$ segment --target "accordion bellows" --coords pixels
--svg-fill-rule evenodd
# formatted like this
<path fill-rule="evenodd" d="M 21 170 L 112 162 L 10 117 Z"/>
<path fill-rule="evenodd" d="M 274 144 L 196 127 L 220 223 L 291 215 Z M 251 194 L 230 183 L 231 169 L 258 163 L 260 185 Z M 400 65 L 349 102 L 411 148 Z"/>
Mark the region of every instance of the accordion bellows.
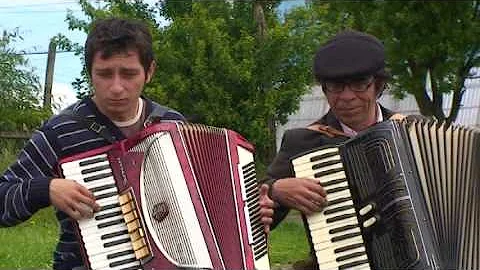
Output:
<path fill-rule="evenodd" d="M 223 269 L 269 269 L 267 242 L 259 216 L 258 191 L 253 154 L 253 146 L 237 133 L 227 129 L 176 122 L 165 122 L 149 126 L 136 136 L 107 147 L 68 158 L 60 162 L 65 177 L 83 184 L 93 192 L 102 208 L 92 219 L 78 221 L 77 230 L 86 265 L 92 269 L 169 269 L 182 268 Z"/>
<path fill-rule="evenodd" d="M 320 269 L 473 269 L 480 269 L 480 166 L 480 131 L 476 129 L 444 124 L 429 120 L 413 121 L 394 121 L 390 120 L 378 124 L 340 145 L 327 146 L 304 153 L 291 160 L 297 177 L 311 178 L 325 187 L 329 204 L 322 212 L 307 217 Z"/>

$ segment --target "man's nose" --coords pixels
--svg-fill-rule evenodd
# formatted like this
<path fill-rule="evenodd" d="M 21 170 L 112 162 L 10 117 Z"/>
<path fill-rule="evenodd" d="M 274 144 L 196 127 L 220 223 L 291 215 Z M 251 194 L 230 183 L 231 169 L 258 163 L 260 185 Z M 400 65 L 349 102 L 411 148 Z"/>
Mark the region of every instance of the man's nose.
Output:
<path fill-rule="evenodd" d="M 352 99 L 356 97 L 356 95 L 354 91 L 351 88 L 349 84 L 344 84 L 343 87 L 343 91 L 342 91 L 338 94 L 338 98 L 347 99 Z"/>
<path fill-rule="evenodd" d="M 117 75 L 114 75 L 112 79 L 110 88 L 112 91 L 119 92 L 123 91 L 124 88 L 123 83 L 123 82 L 120 76 L 116 74 Z"/>

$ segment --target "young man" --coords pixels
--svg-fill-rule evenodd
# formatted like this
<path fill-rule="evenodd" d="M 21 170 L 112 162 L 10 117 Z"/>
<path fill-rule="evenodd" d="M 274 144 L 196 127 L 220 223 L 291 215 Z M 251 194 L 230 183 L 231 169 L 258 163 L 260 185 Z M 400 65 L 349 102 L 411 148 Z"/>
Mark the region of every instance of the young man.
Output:
<path fill-rule="evenodd" d="M 79 248 L 69 217 L 76 219 L 92 216 L 99 207 L 90 191 L 74 181 L 61 178 L 57 170 L 59 160 L 64 157 L 94 149 L 111 144 L 110 140 L 121 140 L 142 129 L 147 122 L 157 119 L 185 120 L 181 114 L 142 97 L 141 94 L 145 84 L 151 80 L 155 69 L 152 46 L 152 38 L 147 28 L 138 22 L 118 19 L 109 19 L 96 22 L 86 41 L 85 48 L 86 67 L 94 89 L 93 95 L 74 104 L 65 111 L 47 121 L 39 130 L 35 131 L 32 137 L 20 153 L 17 161 L 9 167 L 0 179 L 0 226 L 12 226 L 28 219 L 39 209 L 52 205 L 58 209 L 56 214 L 60 224 L 61 232 L 54 256 L 53 267 L 57 269 L 72 269 L 82 265 Z M 106 134 L 111 134 L 107 138 L 88 128 L 90 123 L 95 123 Z"/>
<path fill-rule="evenodd" d="M 53 262 L 54 269 L 84 269 L 80 253 L 80 247 L 73 229 L 71 218 L 76 219 L 91 217 L 99 208 L 91 192 L 74 181 L 60 178 L 58 170 L 58 162 L 61 158 L 99 148 L 110 144 L 115 141 L 127 138 L 144 128 L 150 122 L 159 120 L 176 120 L 183 121 L 184 117 L 179 113 L 140 96 L 144 87 L 151 79 L 155 69 L 155 64 L 152 46 L 152 38 L 146 26 L 139 22 L 121 19 L 98 20 L 88 36 L 85 45 L 85 58 L 86 66 L 94 91 L 93 96 L 81 100 L 47 121 L 32 137 L 21 152 L 16 162 L 9 167 L 0 179 L 0 226 L 13 226 L 30 218 L 37 210 L 52 205 L 56 207 L 61 230 Z M 268 186 L 262 186 L 261 213 L 266 232 L 271 221 L 273 202 L 264 196 L 268 191 Z"/>
<path fill-rule="evenodd" d="M 346 31 L 338 34 L 321 47 L 315 55 L 313 71 L 316 79 L 321 85 L 330 107 L 329 112 L 317 121 L 306 128 L 287 130 L 283 136 L 281 147 L 278 153 L 268 168 L 267 173 L 268 177 L 264 182 L 270 185 L 270 196 L 277 204 L 273 219 L 273 228 L 287 215 L 289 209 L 298 209 L 302 214 L 307 231 L 306 215 L 319 211 L 327 204 L 326 194 L 322 186 L 310 179 L 296 178 L 290 160 L 294 156 L 303 152 L 325 145 L 337 144 L 344 141 L 378 122 L 384 121 L 394 114 L 377 103 L 377 99 L 382 94 L 388 75 L 385 69 L 385 59 L 384 46 L 377 38 L 364 33 L 353 31 Z M 313 247 L 309 238 L 311 249 L 312 258 L 305 263 L 296 265 L 298 269 L 318 269 Z"/>

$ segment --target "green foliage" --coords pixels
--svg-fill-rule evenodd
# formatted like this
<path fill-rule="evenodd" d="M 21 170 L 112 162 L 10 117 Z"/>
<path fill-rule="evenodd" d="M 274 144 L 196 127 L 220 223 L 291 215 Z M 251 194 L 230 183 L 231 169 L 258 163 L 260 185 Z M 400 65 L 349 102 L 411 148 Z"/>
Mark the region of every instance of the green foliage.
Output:
<path fill-rule="evenodd" d="M 30 130 L 36 127 L 48 116 L 50 112 L 42 108 L 40 103 L 41 89 L 38 78 L 33 74 L 33 70 L 29 66 L 27 61 L 22 55 L 17 53 L 10 46 L 11 43 L 21 38 L 16 31 L 10 33 L 4 32 L 0 39 L 0 75 L 0 98 L 2 101 L 0 104 L 0 122 L 1 130 Z"/>
<path fill-rule="evenodd" d="M 464 80 L 469 77 L 473 67 L 478 67 L 480 63 L 480 23 L 479 18 L 480 8 L 478 1 L 350 1 L 331 1 L 327 4 L 322 1 L 319 5 L 328 5 L 331 11 L 336 17 L 327 17 L 329 21 L 339 23 L 346 28 L 352 28 L 369 32 L 377 36 L 385 43 L 388 56 L 388 63 L 393 75 L 394 92 L 397 97 L 402 97 L 407 93 L 412 93 L 416 100 L 423 115 L 433 115 L 439 119 L 455 121 L 464 91 Z M 453 93 L 452 109 L 449 115 L 445 115 L 442 109 L 443 93 Z M 433 97 L 428 97 L 425 86 L 425 78 L 428 70 L 431 74 Z"/>
<path fill-rule="evenodd" d="M 130 2 L 111 0 L 101 9 L 96 9 L 85 1 L 79 1 L 88 18 L 92 19 L 112 16 L 141 18 L 152 26 L 157 64 L 157 71 L 154 79 L 145 92 L 146 96 L 176 109 L 198 122 L 219 127 L 226 127 L 237 131 L 255 144 L 258 155 L 262 161 L 267 162 L 275 150 L 275 123 L 284 123 L 288 115 L 297 109 L 300 97 L 305 92 L 310 81 L 311 51 L 301 51 L 296 48 L 303 45 L 305 40 L 291 35 L 289 27 L 282 24 L 276 13 L 277 1 L 252 2 L 246 1 L 163 1 L 158 5 L 159 11 L 170 23 L 162 28 L 155 18 L 156 10 L 145 6 L 139 1 Z M 67 18 L 72 29 L 88 30 L 89 22 L 80 21 L 72 17 Z M 254 13 L 254 3 L 257 9 Z"/>

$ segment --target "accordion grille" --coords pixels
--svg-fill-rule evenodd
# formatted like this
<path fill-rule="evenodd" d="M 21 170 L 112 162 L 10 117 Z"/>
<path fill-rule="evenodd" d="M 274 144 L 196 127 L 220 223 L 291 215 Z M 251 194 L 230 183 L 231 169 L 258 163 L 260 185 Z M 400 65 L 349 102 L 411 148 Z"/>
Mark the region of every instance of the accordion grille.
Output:
<path fill-rule="evenodd" d="M 160 133 L 149 137 L 131 150 L 145 152 L 145 158 L 143 166 L 140 186 L 143 206 L 145 219 L 147 225 L 157 246 L 167 258 L 177 265 L 183 267 L 210 268 L 211 264 L 199 224 L 195 217 L 195 211 L 189 195 L 185 181 L 182 181 L 183 175 L 179 162 L 177 158 L 171 137 L 166 133 Z"/>

